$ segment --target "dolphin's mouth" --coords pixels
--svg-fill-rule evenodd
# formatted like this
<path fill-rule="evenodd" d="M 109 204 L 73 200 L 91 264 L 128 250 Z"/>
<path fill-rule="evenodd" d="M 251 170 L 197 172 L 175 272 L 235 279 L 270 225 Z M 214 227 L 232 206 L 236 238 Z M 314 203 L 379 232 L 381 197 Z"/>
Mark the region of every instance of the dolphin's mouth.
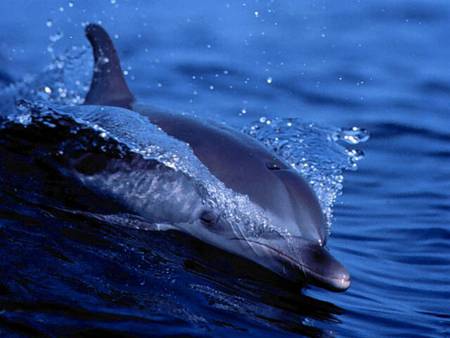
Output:
<path fill-rule="evenodd" d="M 341 292 L 346 290 L 350 287 L 351 281 L 349 273 L 323 246 L 301 239 L 299 244 L 298 253 L 298 257 L 296 258 L 273 245 L 259 241 L 248 239 L 244 240 L 253 248 L 257 246 L 263 249 L 266 255 L 268 253 L 283 265 L 282 273 L 279 271 L 268 266 L 268 268 L 281 275 L 290 279 L 302 279 L 307 282 L 329 290 Z M 288 273 L 294 269 L 294 273 Z"/>

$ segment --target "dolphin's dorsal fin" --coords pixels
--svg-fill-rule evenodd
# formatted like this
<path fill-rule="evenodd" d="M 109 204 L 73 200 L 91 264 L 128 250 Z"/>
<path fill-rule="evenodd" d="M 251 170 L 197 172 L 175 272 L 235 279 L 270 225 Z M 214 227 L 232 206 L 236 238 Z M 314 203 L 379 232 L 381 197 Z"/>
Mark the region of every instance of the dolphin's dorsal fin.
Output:
<path fill-rule="evenodd" d="M 130 108 L 134 100 L 134 98 L 129 89 L 124 78 L 119 59 L 113 44 L 107 32 L 100 25 L 94 24 L 88 24 L 85 29 L 86 36 L 92 46 L 94 58 L 94 70 L 90 88 L 85 99 L 85 104 L 94 105 L 107 105 L 128 108 Z"/>

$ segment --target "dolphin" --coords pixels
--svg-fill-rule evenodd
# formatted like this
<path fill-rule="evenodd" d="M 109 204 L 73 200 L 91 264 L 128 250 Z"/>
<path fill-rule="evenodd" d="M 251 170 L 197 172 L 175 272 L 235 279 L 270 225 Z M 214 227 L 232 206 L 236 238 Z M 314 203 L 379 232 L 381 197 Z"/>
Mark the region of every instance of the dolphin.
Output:
<path fill-rule="evenodd" d="M 327 240 L 326 220 L 317 197 L 311 187 L 299 173 L 267 149 L 260 143 L 249 136 L 221 125 L 203 121 L 179 114 L 164 112 L 137 103 L 124 78 L 116 50 L 108 34 L 100 25 L 90 24 L 85 27 L 86 36 L 92 46 L 95 66 L 90 88 L 85 98 L 84 105 L 121 107 L 139 113 L 170 136 L 189 145 L 197 158 L 208 168 L 210 172 L 228 188 L 240 194 L 247 196 L 251 202 L 261 208 L 273 224 L 281 224 L 290 232 L 288 236 L 275 233 L 263 235 L 257 238 L 241 236 L 234 231 L 229 223 L 215 210 L 206 208 L 200 203 L 198 195 L 188 183 L 179 182 L 183 189 L 169 189 L 170 198 L 165 198 L 163 202 L 153 201 L 160 204 L 166 218 L 170 221 L 174 221 L 177 213 L 189 213 L 190 226 L 177 227 L 177 230 L 187 233 L 204 242 L 252 261 L 291 281 L 308 283 L 334 291 L 345 291 L 350 285 L 350 276 L 347 270 L 330 254 L 325 245 Z M 148 168 L 137 165 L 137 170 L 170 175 L 166 172 L 155 170 L 154 163 Z M 126 195 L 126 185 L 114 189 L 122 196 Z M 171 205 L 181 199 L 185 200 L 182 205 Z M 131 163 L 127 168 L 128 172 L 134 170 Z M 135 201 L 134 205 L 143 205 Z M 172 196 L 176 194 L 184 196 Z"/>

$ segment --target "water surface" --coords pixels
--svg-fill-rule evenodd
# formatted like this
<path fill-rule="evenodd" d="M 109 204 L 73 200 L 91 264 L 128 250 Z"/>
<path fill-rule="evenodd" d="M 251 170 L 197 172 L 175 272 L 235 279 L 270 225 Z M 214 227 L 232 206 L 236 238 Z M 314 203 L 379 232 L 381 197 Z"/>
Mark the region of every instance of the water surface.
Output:
<path fill-rule="evenodd" d="M 66 49 L 86 44 L 82 31 L 83 23 L 100 20 L 115 38 L 132 91 L 145 102 L 168 110 L 184 112 L 224 122 L 240 129 L 264 118 L 272 120 L 294 118 L 304 123 L 339 128 L 361 127 L 370 131 L 370 140 L 359 147 L 366 153 L 357 170 L 344 172 L 343 193 L 334 204 L 329 249 L 348 268 L 352 276 L 352 287 L 342 295 L 311 287 L 292 286 L 248 263 L 175 233 L 144 231 L 137 226 L 123 226 L 123 218 L 97 218 L 92 214 L 123 215 L 120 207 L 63 177 L 44 159 L 47 149 L 68 136 L 62 131 L 49 136 L 40 129 L 24 130 L 12 129 L 1 137 L 0 238 L 0 333 L 15 336 L 102 334 L 224 336 L 427 336 L 444 337 L 450 334 L 450 254 L 450 184 L 449 178 L 450 158 L 449 110 L 450 92 L 450 49 L 448 41 L 450 6 L 446 1 L 303 1 L 255 1 L 220 3 L 203 1 L 137 2 L 116 0 L 91 3 L 83 1 L 1 2 L 0 39 L 0 80 L 5 83 L 39 73 Z M 75 71 L 64 64 L 61 69 L 69 73 L 70 88 L 89 79 L 88 66 L 75 64 Z M 45 86 L 59 87 L 43 76 L 34 94 L 47 101 Z M 89 132 L 75 141 L 88 147 L 103 146 Z M 131 225 L 141 224 L 142 219 L 132 219 Z M 2 106 L 9 104 L 3 96 Z"/>

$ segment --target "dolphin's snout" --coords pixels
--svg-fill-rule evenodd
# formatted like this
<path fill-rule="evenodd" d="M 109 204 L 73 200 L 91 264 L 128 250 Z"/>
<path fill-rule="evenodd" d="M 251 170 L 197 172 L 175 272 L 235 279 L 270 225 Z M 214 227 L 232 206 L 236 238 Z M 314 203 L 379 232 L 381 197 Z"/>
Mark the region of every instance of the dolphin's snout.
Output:
<path fill-rule="evenodd" d="M 351 283 L 350 275 L 346 268 L 339 262 L 322 246 L 319 243 L 306 240 L 300 237 L 289 237 L 284 239 L 272 240 L 266 240 L 252 241 L 251 243 L 254 250 L 264 257 L 264 265 L 268 266 L 271 270 L 276 271 L 281 275 L 293 281 L 305 281 L 332 291 L 344 291 L 348 289 Z M 276 264 L 282 265 L 278 270 Z"/>
<path fill-rule="evenodd" d="M 309 282 L 333 291 L 344 291 L 349 288 L 351 282 L 350 275 L 346 268 L 331 255 L 324 247 L 314 243 L 303 244 L 300 251 L 299 256 L 296 260 L 304 274 L 306 278 Z"/>

